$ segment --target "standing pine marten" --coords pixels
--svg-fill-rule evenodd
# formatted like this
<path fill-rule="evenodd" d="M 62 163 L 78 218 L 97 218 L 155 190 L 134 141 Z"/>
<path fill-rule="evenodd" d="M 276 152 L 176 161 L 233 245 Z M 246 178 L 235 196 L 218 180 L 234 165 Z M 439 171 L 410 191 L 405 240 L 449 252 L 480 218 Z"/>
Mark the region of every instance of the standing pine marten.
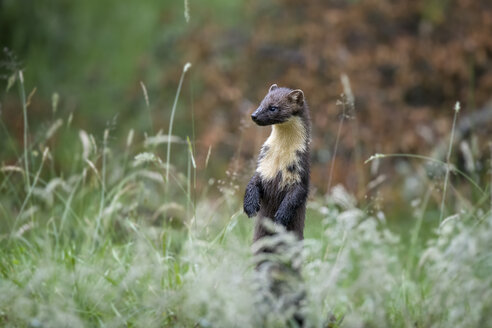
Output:
<path fill-rule="evenodd" d="M 302 91 L 279 87 L 274 83 L 258 108 L 251 116 L 252 120 L 260 126 L 272 125 L 272 132 L 262 147 L 258 158 L 257 169 L 247 186 L 244 198 L 244 212 L 250 217 L 259 214 L 255 226 L 254 241 L 270 234 L 262 224 L 262 219 L 269 218 L 277 224 L 281 224 L 289 231 L 294 232 L 299 239 L 303 239 L 306 204 L 309 186 L 310 163 L 309 159 L 310 145 L 310 125 L 309 110 Z"/>

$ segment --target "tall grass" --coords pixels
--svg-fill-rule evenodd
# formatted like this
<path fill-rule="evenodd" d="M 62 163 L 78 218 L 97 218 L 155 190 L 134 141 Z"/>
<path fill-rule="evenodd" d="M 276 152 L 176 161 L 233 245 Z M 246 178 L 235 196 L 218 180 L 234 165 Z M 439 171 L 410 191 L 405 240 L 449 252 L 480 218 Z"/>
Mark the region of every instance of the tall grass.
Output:
<path fill-rule="evenodd" d="M 189 157 L 187 171 L 169 170 L 169 156 L 163 162 L 153 144 L 134 140 L 134 130 L 129 131 L 124 152 L 109 143 L 109 132 L 105 129 L 100 145 L 91 134 L 80 132 L 81 147 L 72 150 L 74 170 L 64 174 L 45 169 L 53 159 L 47 147 L 37 163 L 24 155 L 16 165 L 1 168 L 0 211 L 3 215 L 0 230 L 0 326 L 73 327 L 101 326 L 166 327 L 295 327 L 294 313 L 302 317 L 307 327 L 492 327 L 492 214 L 475 206 L 473 215 L 464 212 L 433 226 L 425 240 L 420 232 L 437 216 L 428 210 L 430 195 L 423 195 L 410 242 L 390 229 L 382 213 L 371 214 L 359 208 L 356 199 L 341 186 L 335 186 L 327 197 L 316 196 L 308 204 L 305 239 L 302 244 L 284 233 L 262 241 L 262 246 L 276 249 L 264 270 L 257 264 L 264 259 L 252 256 L 250 245 L 252 222 L 241 213 L 241 199 L 224 189 L 222 194 L 213 197 L 205 192 L 193 202 L 193 213 L 187 210 L 193 195 L 191 169 L 197 170 L 192 142 L 188 139 L 185 147 L 173 149 Z M 163 196 L 170 180 L 176 189 L 163 204 Z M 31 178 L 28 190 L 24 178 L 17 172 L 23 172 Z M 24 146 L 24 154 L 43 141 Z M 77 126 L 71 126 L 71 134 L 78 136 Z M 209 150 L 205 166 L 212 163 Z"/>
<path fill-rule="evenodd" d="M 335 141 L 334 146 L 334 150 L 332 156 L 329 173 L 327 187 L 327 192 L 330 191 L 333 175 L 335 164 L 336 156 L 337 158 L 338 147 L 342 130 L 345 120 L 348 116 L 347 111 L 353 111 L 355 105 L 354 102 L 354 98 L 348 77 L 345 73 L 341 75 L 341 80 L 344 92 L 341 96 L 341 100 L 338 100 L 336 104 L 342 108 L 341 117 L 339 122 Z"/>
<path fill-rule="evenodd" d="M 184 79 L 185 74 L 189 69 L 191 67 L 191 63 L 186 63 L 183 68 L 183 69 L 178 86 L 173 105 L 171 110 L 171 114 L 169 122 L 168 137 L 167 144 L 166 167 L 166 181 L 169 181 L 169 169 L 170 165 L 171 145 L 171 139 L 174 120 L 175 113 L 179 97 Z"/>
<path fill-rule="evenodd" d="M 18 79 L 19 91 L 21 100 L 23 117 L 23 139 L 24 161 L 24 165 L 26 185 L 26 190 L 30 190 L 30 173 L 29 169 L 28 146 L 28 123 L 27 108 L 26 95 L 24 85 L 24 79 L 23 74 L 20 69 L 18 72 Z"/>
<path fill-rule="evenodd" d="M 492 213 L 492 142 L 489 143 L 490 159 L 490 165 L 489 169 L 490 181 L 489 187 L 490 195 L 490 210 Z"/>
<path fill-rule="evenodd" d="M 443 194 L 441 203 L 441 207 L 440 222 L 442 222 L 444 214 L 447 189 L 448 185 L 450 168 L 449 169 L 451 155 L 454 141 L 454 137 L 456 125 L 457 118 L 460 108 L 460 104 L 458 101 L 455 105 L 454 110 L 454 115 L 449 144 L 448 150 L 446 158 L 446 170 L 443 189 Z"/>

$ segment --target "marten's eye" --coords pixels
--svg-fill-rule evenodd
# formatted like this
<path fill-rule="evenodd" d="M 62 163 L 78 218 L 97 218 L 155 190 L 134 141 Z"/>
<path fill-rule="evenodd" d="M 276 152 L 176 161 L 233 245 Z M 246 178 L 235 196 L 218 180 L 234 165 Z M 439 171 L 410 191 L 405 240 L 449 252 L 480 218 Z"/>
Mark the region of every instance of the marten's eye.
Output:
<path fill-rule="evenodd" d="M 276 106 L 269 106 L 269 110 L 273 112 L 278 110 L 278 107 Z"/>

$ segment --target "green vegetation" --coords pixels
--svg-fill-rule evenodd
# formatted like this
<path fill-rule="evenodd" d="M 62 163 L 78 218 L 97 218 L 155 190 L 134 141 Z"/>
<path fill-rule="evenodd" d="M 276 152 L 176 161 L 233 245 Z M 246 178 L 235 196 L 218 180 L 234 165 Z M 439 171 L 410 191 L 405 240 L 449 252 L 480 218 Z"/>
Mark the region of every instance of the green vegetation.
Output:
<path fill-rule="evenodd" d="M 109 130 L 102 131 L 102 136 L 89 135 L 64 122 L 49 129 L 44 138 L 35 142 L 27 142 L 16 163 L 2 166 L 1 203 L 2 224 L 0 238 L 0 322 L 2 326 L 70 327 L 101 326 L 171 326 L 232 327 L 285 326 L 286 313 L 281 311 L 260 315 L 266 307 L 257 290 L 262 281 L 254 269 L 254 262 L 249 248 L 252 224 L 241 211 L 240 193 L 233 179 L 221 184 L 221 197 L 208 196 L 206 189 L 197 196 L 194 181 L 194 163 L 192 143 L 180 150 L 188 154 L 188 170 L 166 165 L 156 154 L 156 147 L 166 147 L 167 136 L 148 137 L 143 144 L 135 144 L 130 133 L 123 152 L 111 148 Z M 433 232 L 424 239 L 421 235 L 422 220 L 428 221 L 427 198 L 417 207 L 411 242 L 402 242 L 400 237 L 388 228 L 383 212 L 370 213 L 357 208 L 355 199 L 340 186 L 335 186 L 327 198 L 316 196 L 309 204 L 306 237 L 302 251 L 302 288 L 307 292 L 301 310 L 309 326 L 323 327 L 332 319 L 331 326 L 354 327 L 479 327 L 492 325 L 491 307 L 492 271 L 492 214 L 479 210 L 454 214 L 440 224 L 431 224 Z M 70 151 L 49 147 L 50 139 L 64 130 L 69 134 L 78 134 L 82 147 L 72 151 L 71 173 L 62 177 L 51 167 L 53 152 Z M 17 78 L 20 94 L 24 95 L 24 86 L 18 73 Z M 298 252 L 293 254 L 287 262 L 299 261 Z"/>
<path fill-rule="evenodd" d="M 399 147 L 380 147 L 389 153 L 364 157 L 374 140 L 360 140 L 369 134 L 347 138 L 347 131 L 360 133 L 354 123 L 358 92 L 373 94 L 378 85 L 366 83 L 367 89 L 350 87 L 349 74 L 341 79 L 323 77 L 324 62 L 284 48 L 306 31 L 307 53 L 325 53 L 314 46 L 323 45 L 325 34 L 316 30 L 317 7 L 324 1 L 314 1 L 300 9 L 283 1 L 285 12 L 279 12 L 276 3 L 228 1 L 188 2 L 190 22 L 185 16 L 183 2 L 153 1 L 118 6 L 116 1 L 59 1 L 53 6 L 38 1 L 22 7 L 14 0 L 0 0 L 0 27 L 8 32 L 0 36 L 0 41 L 9 45 L 0 64 L 2 76 L 0 110 L 0 327 L 296 327 L 291 315 L 297 310 L 304 318 L 306 327 L 492 327 L 492 187 L 487 175 L 492 165 L 478 138 L 459 143 L 465 164 L 458 163 L 454 141 L 463 109 L 444 112 L 451 124 L 439 141 L 428 130 L 429 143 L 444 144 L 444 156 L 400 153 Z M 315 104 L 313 154 L 315 168 L 330 164 L 330 169 L 313 171 L 313 191 L 309 202 L 304 240 L 301 244 L 283 232 L 262 242 L 278 251 L 266 259 L 281 268 L 273 277 L 256 268 L 261 258 L 253 255 L 251 244 L 253 222 L 242 213 L 242 196 L 252 157 L 247 147 L 257 149 L 253 134 L 232 107 L 249 112 L 248 93 L 265 92 L 261 75 L 281 79 L 280 70 L 310 93 Z M 335 14 L 321 20 L 351 30 L 353 25 L 381 20 L 382 11 L 360 16 L 372 4 L 364 1 L 335 2 Z M 409 4 L 411 10 L 421 10 L 426 33 L 432 33 L 430 24 L 446 24 L 446 15 L 456 10 L 449 1 L 432 1 L 425 6 Z M 318 79 L 330 79 L 330 92 L 340 94 L 343 113 L 338 127 L 324 118 L 322 98 L 327 97 L 335 106 L 336 96 L 321 93 Z M 394 170 L 406 171 L 387 194 L 390 210 L 384 210 L 377 189 Z M 337 169 L 341 167 L 357 175 L 360 197 L 338 184 Z M 392 88 L 414 87 L 414 79 L 389 67 L 380 67 L 390 78 Z M 274 24 L 261 23 L 254 33 L 248 28 L 266 17 L 275 11 Z M 349 8 L 359 21 L 334 18 Z M 426 88 L 417 91 L 414 102 L 428 101 Z M 268 56 L 284 58 L 278 62 L 254 66 Z M 347 143 L 363 149 L 352 157 L 347 155 Z M 416 25 L 413 16 L 404 25 L 408 37 Z M 282 293 L 274 296 L 269 287 L 280 281 Z M 412 182 L 418 184 L 409 197 L 401 196 Z M 386 52 L 393 35 L 385 35 L 381 46 Z M 451 74 L 467 72 L 458 65 L 450 65 Z M 329 52 L 328 60 L 332 57 L 343 57 L 346 50 Z M 303 295 L 299 307 L 292 307 L 291 298 Z M 321 132 L 330 130 L 333 137 L 328 144 Z M 269 37 L 279 42 L 276 48 L 267 48 Z M 483 80 L 486 64 L 476 61 Z M 362 36 L 347 34 L 347 40 L 354 43 Z M 309 25 L 304 30 L 291 21 L 302 21 Z M 247 90 L 251 81 L 260 84 L 255 91 Z M 382 63 L 398 56 L 390 55 L 379 58 Z M 410 149 L 417 142 L 406 135 Z M 298 70 L 308 71 L 298 82 Z M 442 62 L 424 52 L 423 58 Z M 359 167 L 378 174 L 360 173 Z M 378 126 L 385 126 L 382 114 Z"/>

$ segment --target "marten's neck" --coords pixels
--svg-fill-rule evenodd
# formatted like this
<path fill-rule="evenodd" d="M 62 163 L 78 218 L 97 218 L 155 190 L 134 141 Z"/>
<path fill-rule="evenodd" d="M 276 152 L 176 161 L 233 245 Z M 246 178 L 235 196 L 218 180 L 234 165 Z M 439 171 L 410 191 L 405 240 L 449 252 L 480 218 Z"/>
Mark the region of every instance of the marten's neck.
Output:
<path fill-rule="evenodd" d="M 281 146 L 284 150 L 301 151 L 305 150 L 306 143 L 309 137 L 309 132 L 303 121 L 300 117 L 294 116 L 284 123 L 278 124 L 272 126 L 272 131 L 269 138 L 268 138 L 267 142 L 274 143 Z"/>
<path fill-rule="evenodd" d="M 300 182 L 301 178 L 300 173 L 304 169 L 300 154 L 308 151 L 310 134 L 309 128 L 304 119 L 298 116 L 294 116 L 284 123 L 273 125 L 271 134 L 265 143 L 259 161 L 257 171 L 264 180 L 273 180 L 280 172 L 282 179 L 281 183 L 285 186 L 296 182 Z"/>

